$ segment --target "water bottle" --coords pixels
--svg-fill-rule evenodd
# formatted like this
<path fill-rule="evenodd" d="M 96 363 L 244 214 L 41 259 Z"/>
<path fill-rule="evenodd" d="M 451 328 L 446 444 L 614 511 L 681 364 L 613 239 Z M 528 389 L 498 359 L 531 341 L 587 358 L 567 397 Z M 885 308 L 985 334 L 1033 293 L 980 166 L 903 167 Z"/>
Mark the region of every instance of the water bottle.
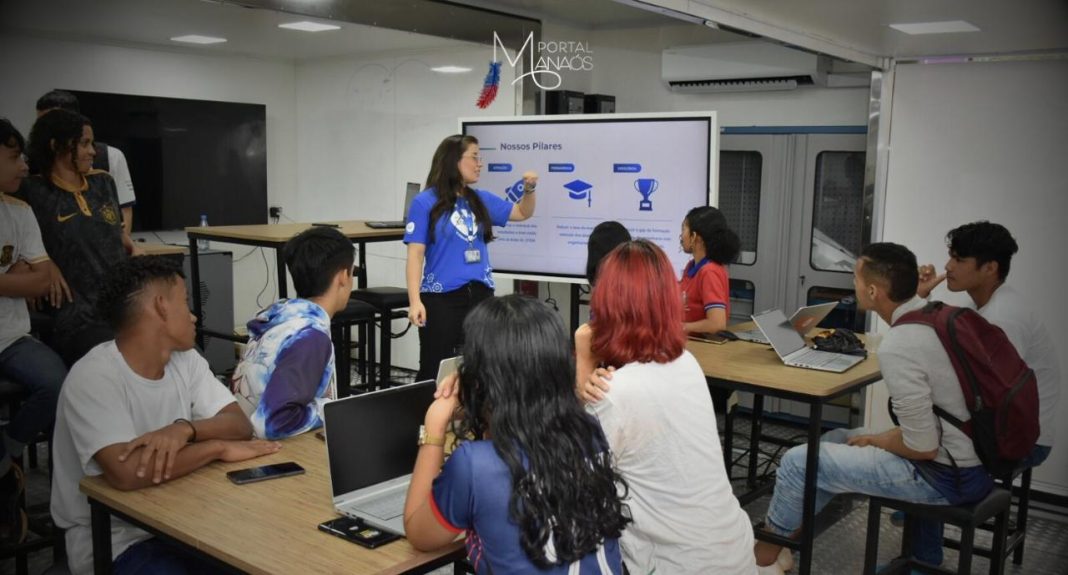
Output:
<path fill-rule="evenodd" d="M 210 244 L 209 240 L 200 237 L 197 241 L 197 246 L 198 252 L 202 252 L 206 251 L 210 249 Z M 209 227 L 208 219 L 206 214 L 201 214 L 199 227 Z"/>

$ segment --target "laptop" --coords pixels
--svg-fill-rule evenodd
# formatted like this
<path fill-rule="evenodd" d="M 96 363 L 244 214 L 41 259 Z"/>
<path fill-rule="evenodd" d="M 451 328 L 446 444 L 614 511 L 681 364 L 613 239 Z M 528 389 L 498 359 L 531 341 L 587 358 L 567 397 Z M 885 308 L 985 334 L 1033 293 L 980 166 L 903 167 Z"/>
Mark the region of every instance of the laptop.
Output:
<path fill-rule="evenodd" d="M 328 463 L 334 507 L 338 513 L 359 520 L 380 530 L 404 535 L 403 509 L 411 474 L 419 448 L 417 444 L 419 426 L 423 423 L 427 409 L 434 400 L 435 381 L 428 380 L 407 385 L 350 397 L 326 403 L 324 413 Z"/>
<path fill-rule="evenodd" d="M 408 182 L 406 188 L 403 215 L 401 220 L 387 221 L 370 221 L 366 222 L 367 226 L 374 229 L 399 229 L 405 227 L 411 203 L 414 198 L 422 189 L 422 185 L 418 183 Z"/>
<path fill-rule="evenodd" d="M 797 333 L 803 336 L 816 326 L 838 305 L 838 301 L 801 307 L 791 316 L 790 321 Z M 743 331 L 734 332 L 738 339 L 766 345 L 771 344 L 759 329 L 752 329 Z"/>
<path fill-rule="evenodd" d="M 807 347 L 803 338 L 794 328 L 781 310 L 776 309 L 751 317 L 769 341 L 777 354 L 786 366 L 796 367 L 838 373 L 842 373 L 864 360 L 864 357 L 818 350 Z"/>

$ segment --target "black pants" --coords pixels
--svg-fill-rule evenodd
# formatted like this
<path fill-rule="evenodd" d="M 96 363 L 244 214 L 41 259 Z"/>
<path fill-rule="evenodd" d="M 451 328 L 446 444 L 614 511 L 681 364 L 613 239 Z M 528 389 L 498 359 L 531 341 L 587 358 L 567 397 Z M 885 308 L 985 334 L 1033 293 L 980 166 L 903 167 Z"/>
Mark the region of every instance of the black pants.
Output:
<path fill-rule="evenodd" d="M 456 290 L 443 293 L 422 293 L 421 299 L 426 309 L 426 326 L 419 328 L 420 352 L 420 364 L 417 381 L 422 381 L 435 378 L 441 360 L 461 354 L 463 341 L 462 324 L 469 311 L 482 301 L 493 296 L 493 290 L 481 282 L 473 281 Z"/>

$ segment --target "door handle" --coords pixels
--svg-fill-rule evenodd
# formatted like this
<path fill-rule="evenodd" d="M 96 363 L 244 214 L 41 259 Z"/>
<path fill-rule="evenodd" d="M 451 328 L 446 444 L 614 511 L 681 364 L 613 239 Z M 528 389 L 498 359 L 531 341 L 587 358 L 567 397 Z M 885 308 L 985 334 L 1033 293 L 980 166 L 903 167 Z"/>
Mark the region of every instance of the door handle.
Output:
<path fill-rule="evenodd" d="M 801 275 L 799 279 L 800 279 L 800 285 L 804 286 L 805 285 L 806 277 L 805 275 Z"/>

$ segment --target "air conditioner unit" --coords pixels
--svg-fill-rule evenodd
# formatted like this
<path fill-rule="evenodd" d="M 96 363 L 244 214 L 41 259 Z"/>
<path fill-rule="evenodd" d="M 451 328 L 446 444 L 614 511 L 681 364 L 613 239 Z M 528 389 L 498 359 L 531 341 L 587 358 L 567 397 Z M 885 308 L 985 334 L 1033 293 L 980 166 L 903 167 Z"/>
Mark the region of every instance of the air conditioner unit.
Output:
<path fill-rule="evenodd" d="M 662 53 L 662 79 L 671 91 L 683 93 L 701 93 L 780 90 L 789 90 L 805 85 L 826 85 L 827 58 L 763 41 L 751 41 L 667 48 Z"/>

